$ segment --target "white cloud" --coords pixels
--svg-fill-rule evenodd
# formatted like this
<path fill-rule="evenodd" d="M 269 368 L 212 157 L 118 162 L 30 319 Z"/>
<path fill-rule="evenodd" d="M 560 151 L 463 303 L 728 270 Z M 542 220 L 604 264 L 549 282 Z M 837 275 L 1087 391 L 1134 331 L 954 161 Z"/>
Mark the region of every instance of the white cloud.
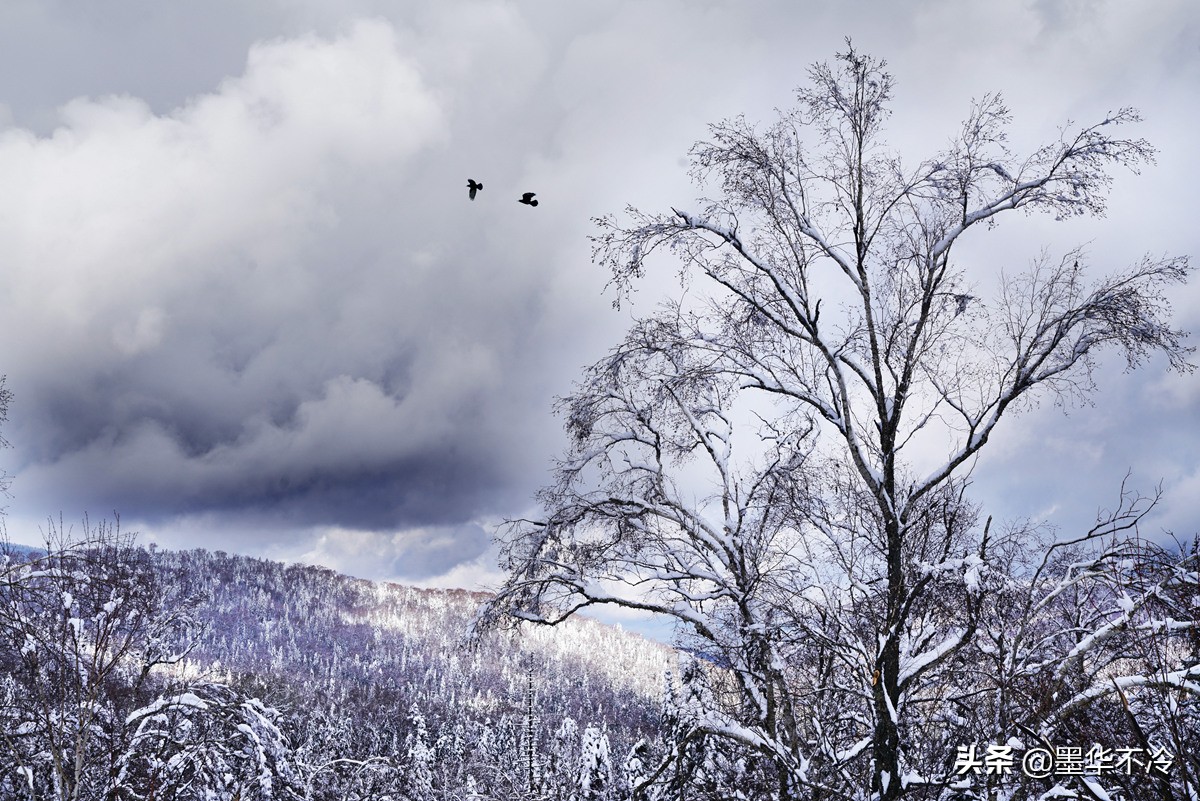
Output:
<path fill-rule="evenodd" d="M 167 545 L 222 543 L 231 550 L 323 555 L 348 566 L 410 554 L 437 581 L 488 574 L 487 553 L 451 566 L 447 537 L 473 544 L 478 521 L 523 513 L 559 434 L 549 400 L 618 337 L 629 316 L 609 314 L 602 271 L 589 265 L 588 218 L 634 203 L 650 210 L 693 203 L 681 158 L 708 122 L 741 112 L 758 121 L 789 103 L 810 62 L 830 59 L 848 34 L 861 49 L 888 59 L 898 84 L 890 140 L 910 163 L 943 147 L 975 96 L 1003 90 L 1014 111 L 1014 150 L 1047 139 L 1068 116 L 1085 122 L 1121 105 L 1140 105 L 1148 120 L 1134 132 L 1161 147 L 1160 165 L 1116 179 L 1110 219 L 1058 225 L 1036 218 L 1012 220 L 963 257 L 981 277 L 1025 263 L 1043 243 L 1058 251 L 1089 241 L 1098 269 L 1116 269 L 1145 252 L 1199 252 L 1188 210 L 1200 203 L 1194 130 L 1200 8 L 1185 0 L 1114 4 L 1008 3 L 686 3 L 676 0 L 576 4 L 484 1 L 219 4 L 224 16 L 116 0 L 104 16 L 60 4 L 0 13 L 0 199 L 0 367 L 16 397 L 4 434 L 16 446 L 0 458 L 16 476 L 10 530 L 47 512 L 114 509 Z M 976 486 L 1006 510 L 1094 510 L 1130 465 L 1183 490 L 1196 465 L 1190 442 L 1197 378 L 1164 377 L 1154 364 L 1130 380 L 1105 367 L 1095 409 L 1076 409 L 1067 422 L 1051 407 L 1010 419 L 990 444 Z M 637 310 L 651 309 L 660 292 L 677 292 L 674 263 L 643 283 Z M 1179 295 L 1179 320 L 1196 324 L 1196 282 Z M 536 211 L 515 204 L 520 191 L 537 191 L 544 202 Z M 486 183 L 476 203 L 464 197 L 468 175 Z"/>

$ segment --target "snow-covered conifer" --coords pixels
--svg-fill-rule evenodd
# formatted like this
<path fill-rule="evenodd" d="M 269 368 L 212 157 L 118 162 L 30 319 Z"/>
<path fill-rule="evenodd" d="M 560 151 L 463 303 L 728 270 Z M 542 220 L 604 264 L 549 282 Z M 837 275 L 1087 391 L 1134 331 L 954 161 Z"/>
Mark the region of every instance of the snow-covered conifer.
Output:
<path fill-rule="evenodd" d="M 432 801 L 435 797 L 434 779 L 435 771 L 435 752 L 431 746 L 424 716 L 415 702 L 410 707 L 409 717 L 410 729 L 407 740 L 407 784 L 409 793 L 415 801 Z"/>
<path fill-rule="evenodd" d="M 579 801 L 607 801 L 612 797 L 613 785 L 613 773 L 610 754 L 609 738 L 603 730 L 590 724 L 584 731 L 581 746 L 579 777 Z"/>

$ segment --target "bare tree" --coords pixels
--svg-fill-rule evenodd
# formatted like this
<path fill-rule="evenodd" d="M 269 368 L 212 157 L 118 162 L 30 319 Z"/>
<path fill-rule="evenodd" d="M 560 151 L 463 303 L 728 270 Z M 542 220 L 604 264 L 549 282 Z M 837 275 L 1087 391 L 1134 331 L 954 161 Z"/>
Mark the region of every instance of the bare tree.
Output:
<path fill-rule="evenodd" d="M 885 148 L 881 136 L 893 84 L 884 63 L 848 48 L 833 65 L 816 64 L 796 106 L 763 131 L 740 118 L 719 123 L 692 151 L 695 178 L 720 190 L 700 211 L 598 219 L 595 258 L 611 270 L 619 302 L 663 245 L 678 259 L 687 290 L 635 324 L 619 348 L 588 370 L 575 393 L 561 402 L 572 446 L 539 498 L 545 517 L 512 522 L 502 535 L 508 580 L 480 618 L 484 627 L 526 621 L 553 624 L 587 606 L 609 603 L 671 616 L 709 661 L 710 703 L 691 719 L 689 738 L 725 737 L 769 760 L 777 777 L 774 798 L 985 797 L 990 788 L 954 771 L 956 737 L 1000 743 L 1054 734 L 1074 710 L 1121 693 L 1119 650 L 1109 650 L 1124 596 L 1085 620 L 1066 621 L 1073 592 L 1112 590 L 1153 562 L 1128 543 L 1153 500 L 1123 492 L 1119 506 L 1073 544 L 1085 567 L 1058 559 L 1066 549 L 1048 541 L 1030 558 L 1036 532 L 1027 527 L 993 527 L 966 497 L 968 468 L 1006 413 L 1032 398 L 1088 395 L 1096 354 L 1113 347 L 1133 366 L 1160 353 L 1174 370 L 1189 370 L 1182 332 L 1169 327 L 1166 290 L 1188 276 L 1186 257 L 1150 258 L 1094 281 L 1084 251 L 1035 254 L 1025 271 L 987 270 L 956 258 L 959 239 L 1017 209 L 1068 217 L 1103 214 L 1111 169 L 1148 163 L 1154 151 L 1145 140 L 1120 138 L 1120 127 L 1139 118 L 1126 108 L 1089 127 L 1064 126 L 1059 139 L 1018 158 L 1005 146 L 1010 114 L 998 94 L 979 99 L 945 151 L 911 168 Z M 1195 651 L 1159 673 L 1158 687 L 1196 688 Z M 1174 588 L 1196 567 L 1159 553 L 1155 575 Z M 982 677 L 979 660 L 999 649 L 1004 674 Z M 1061 793 L 1086 798 L 1094 778 L 1068 778 Z M 1031 686 L 1071 675 L 1073 696 Z M 1166 636 L 1165 615 L 1145 617 L 1142 633 Z M 1076 671 L 1084 650 L 1095 663 Z"/>
<path fill-rule="evenodd" d="M 32 551 L 4 544 L 0 549 L 0 797 L 38 801 L 117 801 L 162 798 L 299 798 L 298 781 L 291 763 L 290 747 L 276 724 L 278 713 L 232 688 L 186 676 L 177 669 L 194 647 L 200 626 L 192 615 L 196 599 L 185 597 L 116 524 L 91 525 L 86 521 L 77 538 L 59 524 L 49 526 L 42 550 Z"/>
<path fill-rule="evenodd" d="M 85 520 L 83 533 L 76 539 L 60 524 L 51 524 L 44 536 L 44 550 L 31 554 L 10 553 L 6 544 L 0 566 L 0 704 L 0 783 L 16 775 L 31 799 L 51 798 L 63 801 L 104 797 L 125 744 L 125 716 L 150 689 L 147 682 L 155 668 L 175 664 L 189 652 L 194 624 L 187 608 L 163 610 L 165 590 L 149 569 L 147 554 L 132 547 L 132 538 L 111 524 L 89 525 Z"/>
<path fill-rule="evenodd" d="M 1098 787 L 1116 797 L 1193 798 L 1200 789 L 1197 773 L 1200 762 L 1200 608 L 1199 541 L 1168 548 L 1131 536 L 1112 536 L 1132 529 L 1157 498 L 1137 497 L 1123 488 L 1117 512 L 1105 515 L 1103 525 L 1076 538 L 1051 541 L 1035 532 L 1019 531 L 988 561 L 990 592 L 985 593 L 977 640 L 957 658 L 958 672 L 976 692 L 957 705 L 968 720 L 967 730 L 1011 733 L 1029 745 L 1055 752 L 1064 743 L 1084 744 L 1083 760 L 1096 766 L 1097 779 L 1082 789 L 1081 798 L 1101 797 Z M 1138 749 L 1137 765 L 1105 770 L 1102 763 L 1117 760 L 1121 748 Z M 970 783 L 995 785 L 995 777 L 973 775 Z"/>

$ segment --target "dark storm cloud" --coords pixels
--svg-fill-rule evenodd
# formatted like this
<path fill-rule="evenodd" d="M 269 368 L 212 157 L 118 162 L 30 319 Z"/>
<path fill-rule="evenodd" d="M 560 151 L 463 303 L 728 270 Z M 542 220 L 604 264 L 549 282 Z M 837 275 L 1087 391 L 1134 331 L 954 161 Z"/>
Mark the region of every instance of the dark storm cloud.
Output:
<path fill-rule="evenodd" d="M 152 521 L 194 511 L 275 509 L 284 521 L 386 527 L 440 523 L 490 510 L 525 460 L 514 438 L 537 438 L 517 416 L 536 382 L 514 381 L 540 353 L 536 343 L 548 277 L 526 242 L 508 242 L 502 229 L 488 243 L 483 226 L 517 222 L 515 211 L 493 205 L 466 219 L 459 185 L 418 160 L 446 138 L 446 117 L 384 22 L 362 22 L 335 40 L 310 36 L 257 46 L 243 75 L 163 117 L 131 98 L 80 99 L 62 109 L 63 127 L 44 139 L 15 128 L 0 136 L 0 165 L 29 188 L 24 203 L 11 205 L 5 237 L 19 256 L 6 278 L 18 299 L 8 325 L 37 347 L 7 354 L 18 385 L 23 492 L 46 500 L 60 493 L 85 506 L 127 508 Z M 524 220 L 523 235 L 536 236 L 538 220 Z"/>
<path fill-rule="evenodd" d="M 1186 1 L 1103 6 L 1083 17 L 1061 4 L 693 2 L 335 2 L 161 4 L 116 0 L 102 13 L 78 3 L 20 0 L 0 12 L 0 365 L 16 395 L 0 460 L 15 476 L 10 532 L 47 514 L 117 511 L 166 545 L 203 545 L 315 561 L 371 577 L 401 576 L 473 585 L 492 565 L 483 534 L 497 519 L 526 513 L 561 438 L 550 400 L 621 334 L 629 315 L 612 313 L 588 255 L 589 218 L 634 203 L 650 210 L 693 202 L 682 156 L 710 122 L 743 112 L 758 120 L 789 104 L 810 63 L 831 58 L 845 37 L 890 61 L 898 88 L 890 140 L 911 163 L 938 150 L 953 133 L 974 96 L 1003 89 L 1015 112 L 1014 148 L 1053 137 L 1064 119 L 1092 120 L 1121 105 L 1141 105 L 1148 123 L 1137 131 L 1161 147 L 1160 168 L 1118 178 L 1108 221 L 1056 225 L 1031 217 L 982 246 L 979 270 L 1019 267 L 1039 250 L 1094 242 L 1096 270 L 1116 269 L 1146 252 L 1200 252 L 1184 212 L 1197 202 L 1194 93 L 1200 56 L 1188 42 L 1199 15 Z M 1200 398 L 1196 380 L 1165 376 L 1152 364 L 1132 385 L 1111 370 L 1112 390 L 1067 419 L 1051 406 L 1008 422 L 978 472 L 982 497 L 1001 514 L 1038 514 L 1075 503 L 1073 517 L 1110 499 L 1113 473 L 1134 467 L 1197 499 L 1200 467 L 1188 447 Z M 671 265 L 641 287 L 640 310 L 678 288 Z M 1200 326 L 1195 285 L 1179 296 L 1180 323 Z M 1066 487 L 1037 449 L 1080 466 Z M 486 184 L 476 202 L 466 200 L 468 176 Z M 524 191 L 538 192 L 537 210 L 515 202 Z"/>
<path fill-rule="evenodd" d="M 147 419 L 131 426 L 114 439 L 106 438 L 58 459 L 48 468 L 33 467 L 23 474 L 29 489 L 38 488 L 42 480 L 52 487 L 66 487 L 84 509 L 135 510 L 141 519 L 161 520 L 180 515 L 224 510 L 292 526 L 335 525 L 374 529 L 456 523 L 483 510 L 503 508 L 506 494 L 525 488 L 505 467 L 513 458 L 483 441 L 478 423 L 436 443 L 415 443 L 394 431 L 381 430 L 372 417 L 352 418 L 336 429 L 337 444 L 323 443 L 317 452 L 294 440 L 286 455 L 264 444 L 259 455 L 223 458 L 220 451 L 233 451 L 234 443 L 188 449 L 189 437 L 179 429 L 194 422 L 185 418 L 166 424 Z M 389 452 L 370 447 L 369 442 L 382 435 L 396 438 Z M 292 431 L 285 423 L 276 436 L 281 440 Z M 296 428 L 296 441 L 307 435 Z"/>

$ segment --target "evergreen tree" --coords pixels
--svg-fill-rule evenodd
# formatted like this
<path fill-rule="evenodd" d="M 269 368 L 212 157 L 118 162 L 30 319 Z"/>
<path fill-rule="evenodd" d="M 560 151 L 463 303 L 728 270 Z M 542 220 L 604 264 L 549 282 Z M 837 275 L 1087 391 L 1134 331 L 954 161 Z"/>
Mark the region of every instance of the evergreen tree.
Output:
<path fill-rule="evenodd" d="M 579 780 L 580 801 L 607 801 L 611 798 L 612 778 L 609 737 L 599 727 L 589 725 L 584 732 L 581 748 L 581 756 Z"/>
<path fill-rule="evenodd" d="M 409 716 L 411 727 L 407 744 L 408 771 L 407 776 L 408 790 L 414 801 L 433 801 L 435 797 L 434 781 L 435 753 L 430 744 L 424 716 L 415 701 L 411 707 Z"/>
<path fill-rule="evenodd" d="M 629 753 L 625 766 L 625 780 L 630 801 L 653 801 L 657 796 L 652 785 L 647 784 L 653 773 L 653 757 L 649 743 L 644 739 L 639 739 Z"/>

